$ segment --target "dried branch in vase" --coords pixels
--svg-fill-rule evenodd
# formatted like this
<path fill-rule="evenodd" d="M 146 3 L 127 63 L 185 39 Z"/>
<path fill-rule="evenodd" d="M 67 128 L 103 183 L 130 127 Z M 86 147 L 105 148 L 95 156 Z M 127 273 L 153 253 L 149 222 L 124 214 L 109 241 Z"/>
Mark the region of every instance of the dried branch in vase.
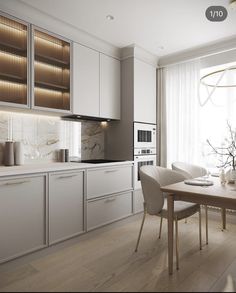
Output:
<path fill-rule="evenodd" d="M 213 152 L 211 153 L 220 156 L 220 165 L 216 167 L 220 168 L 224 168 L 229 167 L 231 166 L 233 170 L 236 170 L 236 130 L 233 130 L 229 122 L 227 122 L 229 137 L 226 137 L 224 143 L 224 147 L 217 147 L 213 146 L 209 139 L 207 141 L 208 145 L 211 147 Z"/>

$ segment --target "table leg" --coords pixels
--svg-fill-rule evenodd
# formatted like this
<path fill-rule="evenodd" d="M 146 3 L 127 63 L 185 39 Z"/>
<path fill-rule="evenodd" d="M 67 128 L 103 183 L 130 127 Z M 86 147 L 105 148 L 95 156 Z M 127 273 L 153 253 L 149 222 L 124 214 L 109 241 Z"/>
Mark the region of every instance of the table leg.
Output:
<path fill-rule="evenodd" d="M 221 209 L 222 221 L 222 231 L 225 230 L 226 230 L 226 209 L 224 208 Z"/>
<path fill-rule="evenodd" d="M 168 263 L 169 273 L 170 275 L 173 274 L 173 253 L 174 231 L 173 226 L 174 218 L 174 196 L 173 194 L 169 194 L 167 199 L 168 207 Z"/>

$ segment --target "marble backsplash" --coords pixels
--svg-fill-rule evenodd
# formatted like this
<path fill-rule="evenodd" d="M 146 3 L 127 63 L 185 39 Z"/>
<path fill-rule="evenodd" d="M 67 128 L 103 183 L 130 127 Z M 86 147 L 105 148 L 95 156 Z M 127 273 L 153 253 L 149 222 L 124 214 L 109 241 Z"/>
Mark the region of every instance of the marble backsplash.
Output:
<path fill-rule="evenodd" d="M 59 149 L 64 148 L 68 148 L 70 152 L 70 156 L 85 159 L 96 159 L 104 158 L 104 130 L 99 122 L 82 122 L 64 121 L 57 117 L 52 117 L 28 114 L 0 112 L 0 165 L 3 165 L 4 151 L 4 144 L 6 140 L 20 141 L 24 144 L 24 149 L 25 163 L 46 162 L 52 162 L 59 161 Z"/>

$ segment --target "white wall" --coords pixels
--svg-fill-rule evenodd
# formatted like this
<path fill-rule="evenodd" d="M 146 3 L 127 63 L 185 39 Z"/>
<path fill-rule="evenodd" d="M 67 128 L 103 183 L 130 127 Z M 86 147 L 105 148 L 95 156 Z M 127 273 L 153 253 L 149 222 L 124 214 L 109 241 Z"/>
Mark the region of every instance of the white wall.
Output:
<path fill-rule="evenodd" d="M 203 68 L 210 67 L 223 64 L 234 62 L 236 62 L 236 49 L 232 50 L 229 50 L 231 51 L 221 53 L 206 57 L 201 59 L 201 67 Z"/>

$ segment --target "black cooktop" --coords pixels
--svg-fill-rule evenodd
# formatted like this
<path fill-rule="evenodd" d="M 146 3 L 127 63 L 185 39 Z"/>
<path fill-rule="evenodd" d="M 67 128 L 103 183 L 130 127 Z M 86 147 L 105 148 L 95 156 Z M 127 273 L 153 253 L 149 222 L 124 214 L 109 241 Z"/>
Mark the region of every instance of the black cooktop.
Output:
<path fill-rule="evenodd" d="M 93 160 L 81 160 L 81 163 L 88 163 L 95 164 L 110 163 L 118 162 L 122 162 L 125 160 L 115 160 L 99 159 L 95 159 Z"/>

